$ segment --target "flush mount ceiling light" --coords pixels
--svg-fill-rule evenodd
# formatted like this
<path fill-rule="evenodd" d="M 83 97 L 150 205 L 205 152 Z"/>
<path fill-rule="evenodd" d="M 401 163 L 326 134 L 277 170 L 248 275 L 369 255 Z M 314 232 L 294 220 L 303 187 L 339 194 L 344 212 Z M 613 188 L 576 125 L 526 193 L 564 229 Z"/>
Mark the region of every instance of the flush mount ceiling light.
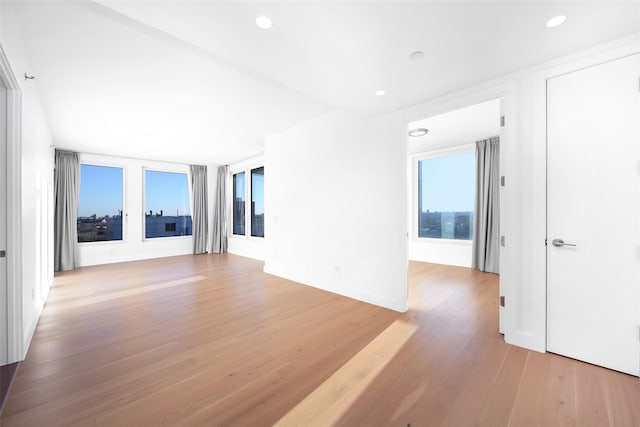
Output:
<path fill-rule="evenodd" d="M 410 60 L 413 61 L 418 61 L 424 58 L 424 53 L 421 51 L 416 51 L 410 54 Z"/>
<path fill-rule="evenodd" d="M 378 96 L 383 96 L 385 95 L 385 91 L 381 89 L 377 90 L 376 89 L 375 95 Z"/>
<path fill-rule="evenodd" d="M 265 16 L 258 16 L 255 21 L 258 28 L 265 30 L 271 29 L 273 25 L 271 20 L 269 17 Z"/>
<path fill-rule="evenodd" d="M 411 137 L 420 137 L 425 135 L 428 133 L 428 129 L 424 128 L 417 128 L 415 129 L 409 130 L 408 135 Z"/>
<path fill-rule="evenodd" d="M 563 15 L 559 15 L 552 18 L 547 21 L 546 26 L 548 28 L 554 28 L 560 25 L 566 21 L 567 17 Z"/>

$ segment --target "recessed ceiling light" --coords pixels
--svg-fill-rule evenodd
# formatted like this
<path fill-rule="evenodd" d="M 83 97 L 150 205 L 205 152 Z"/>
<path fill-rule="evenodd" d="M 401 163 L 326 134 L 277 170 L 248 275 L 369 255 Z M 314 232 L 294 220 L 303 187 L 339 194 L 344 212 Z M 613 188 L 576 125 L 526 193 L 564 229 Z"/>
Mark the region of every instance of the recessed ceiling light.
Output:
<path fill-rule="evenodd" d="M 381 89 L 377 90 L 376 89 L 375 95 L 377 96 L 381 96 L 385 95 L 385 91 Z"/>
<path fill-rule="evenodd" d="M 552 18 L 547 21 L 546 26 L 548 28 L 554 28 L 560 25 L 566 21 L 567 17 L 563 15 L 559 15 Z"/>
<path fill-rule="evenodd" d="M 410 60 L 415 61 L 421 60 L 424 56 L 424 53 L 421 51 L 416 51 L 410 54 Z"/>
<path fill-rule="evenodd" d="M 257 26 L 261 29 L 266 30 L 271 29 L 273 24 L 270 18 L 266 16 L 258 16 L 255 21 Z"/>
<path fill-rule="evenodd" d="M 411 137 L 420 137 L 425 135 L 428 133 L 428 129 L 424 128 L 417 128 L 409 131 L 408 134 Z"/>

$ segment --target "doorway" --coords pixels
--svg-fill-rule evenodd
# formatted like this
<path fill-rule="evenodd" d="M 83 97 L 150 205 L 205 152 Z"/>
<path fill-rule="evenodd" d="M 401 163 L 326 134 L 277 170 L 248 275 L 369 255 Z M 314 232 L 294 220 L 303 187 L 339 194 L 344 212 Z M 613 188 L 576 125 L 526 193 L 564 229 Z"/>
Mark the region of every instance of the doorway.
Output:
<path fill-rule="evenodd" d="M 408 192 L 408 250 L 409 260 L 471 268 L 475 266 L 482 271 L 498 273 L 501 248 L 499 241 L 499 226 L 502 210 L 499 179 L 500 146 L 504 140 L 503 99 L 504 91 L 500 89 L 480 99 L 476 98 L 459 109 L 447 109 L 444 113 L 426 116 L 407 122 L 408 140 L 407 184 Z M 474 251 L 474 241 L 479 235 L 483 252 Z M 501 307 L 499 331 L 503 333 L 505 320 Z M 486 171 L 479 180 L 483 185 L 478 189 L 477 170 Z M 480 227 L 476 227 L 475 212 L 480 212 Z M 484 160 L 478 170 L 478 152 Z M 480 194 L 481 207 L 477 207 L 476 194 Z M 487 159 L 489 151 L 492 155 L 491 160 Z M 491 218 L 486 217 L 489 212 L 493 212 Z"/>
<path fill-rule="evenodd" d="M 640 194 L 640 96 L 638 84 L 640 73 L 640 54 L 627 57 L 552 78 L 547 83 L 547 350 L 559 354 L 637 376 L 640 372 L 639 310 L 640 306 Z"/>
<path fill-rule="evenodd" d="M 409 229 L 409 260 L 465 267 L 473 267 L 472 250 L 476 186 L 476 142 L 500 136 L 502 131 L 500 123 L 502 100 L 497 98 L 408 123 L 408 147 Z"/>

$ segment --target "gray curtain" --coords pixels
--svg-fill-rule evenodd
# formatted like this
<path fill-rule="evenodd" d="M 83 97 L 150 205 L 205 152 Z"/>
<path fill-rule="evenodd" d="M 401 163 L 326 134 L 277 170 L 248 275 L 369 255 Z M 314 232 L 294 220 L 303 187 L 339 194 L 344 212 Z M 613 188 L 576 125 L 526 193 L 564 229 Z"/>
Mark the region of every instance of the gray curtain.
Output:
<path fill-rule="evenodd" d="M 476 183 L 473 238 L 472 267 L 486 272 L 499 273 L 499 137 L 495 137 L 476 142 Z"/>
<path fill-rule="evenodd" d="M 226 193 L 227 181 L 227 177 L 229 173 L 229 166 L 219 166 L 218 171 L 216 193 L 214 211 L 213 224 L 212 253 L 223 253 L 227 252 L 227 197 Z"/>
<path fill-rule="evenodd" d="M 67 151 L 55 150 L 55 159 L 54 187 L 55 197 L 54 220 L 54 271 L 74 270 L 78 265 L 77 215 L 79 192 L 79 162 L 77 153 Z"/>
<path fill-rule="evenodd" d="M 190 165 L 193 203 L 192 224 L 193 222 L 193 253 L 198 254 L 207 253 L 207 248 L 208 226 L 207 167 L 198 165 Z"/>

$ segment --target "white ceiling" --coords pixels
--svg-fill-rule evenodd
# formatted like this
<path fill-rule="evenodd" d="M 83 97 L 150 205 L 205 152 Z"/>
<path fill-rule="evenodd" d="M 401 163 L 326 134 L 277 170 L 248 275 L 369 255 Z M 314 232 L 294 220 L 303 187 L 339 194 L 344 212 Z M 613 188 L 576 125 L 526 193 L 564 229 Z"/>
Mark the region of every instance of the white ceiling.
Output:
<path fill-rule="evenodd" d="M 369 115 L 400 109 L 534 64 L 640 31 L 640 3 L 636 1 L 443 2 L 349 1 L 320 2 L 108 1 L 71 3 L 30 1 L 13 4 L 22 27 L 56 145 L 82 151 L 188 162 L 232 162 L 262 152 L 264 137 L 338 107 Z M 568 15 L 566 24 L 551 30 L 545 28 L 546 19 L 558 14 Z M 255 27 L 256 15 L 269 15 L 275 25 L 268 32 Z M 426 54 L 420 62 L 409 62 L 408 55 L 418 49 Z M 378 88 L 387 91 L 383 98 L 373 95 Z"/>
<path fill-rule="evenodd" d="M 500 99 L 495 99 L 413 122 L 408 124 L 408 129 L 425 128 L 429 131 L 426 135 L 419 137 L 408 137 L 408 154 L 424 153 L 430 151 L 450 148 L 473 143 L 482 139 L 499 136 L 500 130 Z"/>

